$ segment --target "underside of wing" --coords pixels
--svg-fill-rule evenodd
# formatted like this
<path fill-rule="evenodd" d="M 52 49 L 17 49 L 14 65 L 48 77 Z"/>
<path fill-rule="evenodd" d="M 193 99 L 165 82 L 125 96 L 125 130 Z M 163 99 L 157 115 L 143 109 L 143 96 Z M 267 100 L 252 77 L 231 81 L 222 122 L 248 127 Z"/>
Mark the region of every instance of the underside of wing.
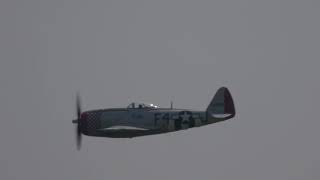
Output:
<path fill-rule="evenodd" d="M 157 134 L 164 133 L 164 131 L 159 130 L 155 130 L 143 128 L 136 127 L 130 126 L 113 126 L 111 127 L 97 130 L 96 136 L 108 137 L 117 138 L 129 138 L 141 136 Z"/>
<path fill-rule="evenodd" d="M 101 129 L 98 130 L 101 131 L 110 131 L 114 130 L 112 131 L 119 130 L 138 130 L 145 131 L 150 129 L 136 127 L 130 126 L 112 126 L 112 127 Z"/>

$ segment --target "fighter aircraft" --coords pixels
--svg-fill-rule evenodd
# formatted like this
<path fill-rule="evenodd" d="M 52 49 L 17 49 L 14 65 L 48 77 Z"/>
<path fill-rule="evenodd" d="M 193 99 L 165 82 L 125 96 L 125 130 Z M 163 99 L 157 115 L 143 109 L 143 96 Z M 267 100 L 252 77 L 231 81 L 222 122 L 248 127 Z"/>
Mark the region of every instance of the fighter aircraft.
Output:
<path fill-rule="evenodd" d="M 128 138 L 165 133 L 182 130 L 190 128 L 198 127 L 226 120 L 235 117 L 235 109 L 232 97 L 229 91 L 226 87 L 221 87 L 216 93 L 212 100 L 205 111 L 186 109 L 177 109 L 172 107 L 170 108 L 160 108 L 153 104 L 140 103 L 134 102 L 130 104 L 125 108 L 116 108 L 93 110 L 82 112 L 81 107 L 80 97 L 77 93 L 76 105 L 77 119 L 72 122 L 77 125 L 76 132 L 78 149 L 80 149 L 81 143 L 82 135 L 115 138 Z"/>

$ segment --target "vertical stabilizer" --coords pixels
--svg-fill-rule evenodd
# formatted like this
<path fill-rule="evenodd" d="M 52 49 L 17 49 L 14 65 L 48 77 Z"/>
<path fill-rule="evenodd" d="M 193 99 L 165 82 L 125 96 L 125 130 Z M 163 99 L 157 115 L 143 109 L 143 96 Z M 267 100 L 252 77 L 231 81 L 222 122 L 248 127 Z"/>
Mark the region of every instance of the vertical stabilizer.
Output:
<path fill-rule="evenodd" d="M 221 87 L 217 92 L 213 98 L 206 111 L 207 111 L 207 114 L 208 120 L 213 120 L 217 122 L 220 121 L 229 119 L 234 117 L 235 115 L 235 109 L 233 100 L 231 94 L 227 88 L 225 87 Z"/>

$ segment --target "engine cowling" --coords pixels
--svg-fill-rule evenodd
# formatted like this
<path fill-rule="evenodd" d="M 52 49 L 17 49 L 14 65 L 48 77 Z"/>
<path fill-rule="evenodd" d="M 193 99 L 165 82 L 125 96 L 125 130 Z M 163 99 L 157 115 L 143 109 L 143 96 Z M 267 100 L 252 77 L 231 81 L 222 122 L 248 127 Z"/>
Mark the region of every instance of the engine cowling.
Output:
<path fill-rule="evenodd" d="M 98 131 L 97 130 L 101 128 L 101 112 L 86 112 L 82 113 L 80 118 L 79 121 L 80 125 L 81 133 L 92 136 L 97 135 Z"/>

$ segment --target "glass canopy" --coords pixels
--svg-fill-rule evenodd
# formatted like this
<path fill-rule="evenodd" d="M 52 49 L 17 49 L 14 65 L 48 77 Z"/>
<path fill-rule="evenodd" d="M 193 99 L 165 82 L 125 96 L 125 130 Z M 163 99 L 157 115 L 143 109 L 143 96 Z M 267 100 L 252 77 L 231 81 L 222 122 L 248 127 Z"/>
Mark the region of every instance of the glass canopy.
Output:
<path fill-rule="evenodd" d="M 157 108 L 159 107 L 153 104 L 144 103 L 138 102 L 134 102 L 130 103 L 127 107 L 129 109 L 148 109 L 153 108 Z"/>

